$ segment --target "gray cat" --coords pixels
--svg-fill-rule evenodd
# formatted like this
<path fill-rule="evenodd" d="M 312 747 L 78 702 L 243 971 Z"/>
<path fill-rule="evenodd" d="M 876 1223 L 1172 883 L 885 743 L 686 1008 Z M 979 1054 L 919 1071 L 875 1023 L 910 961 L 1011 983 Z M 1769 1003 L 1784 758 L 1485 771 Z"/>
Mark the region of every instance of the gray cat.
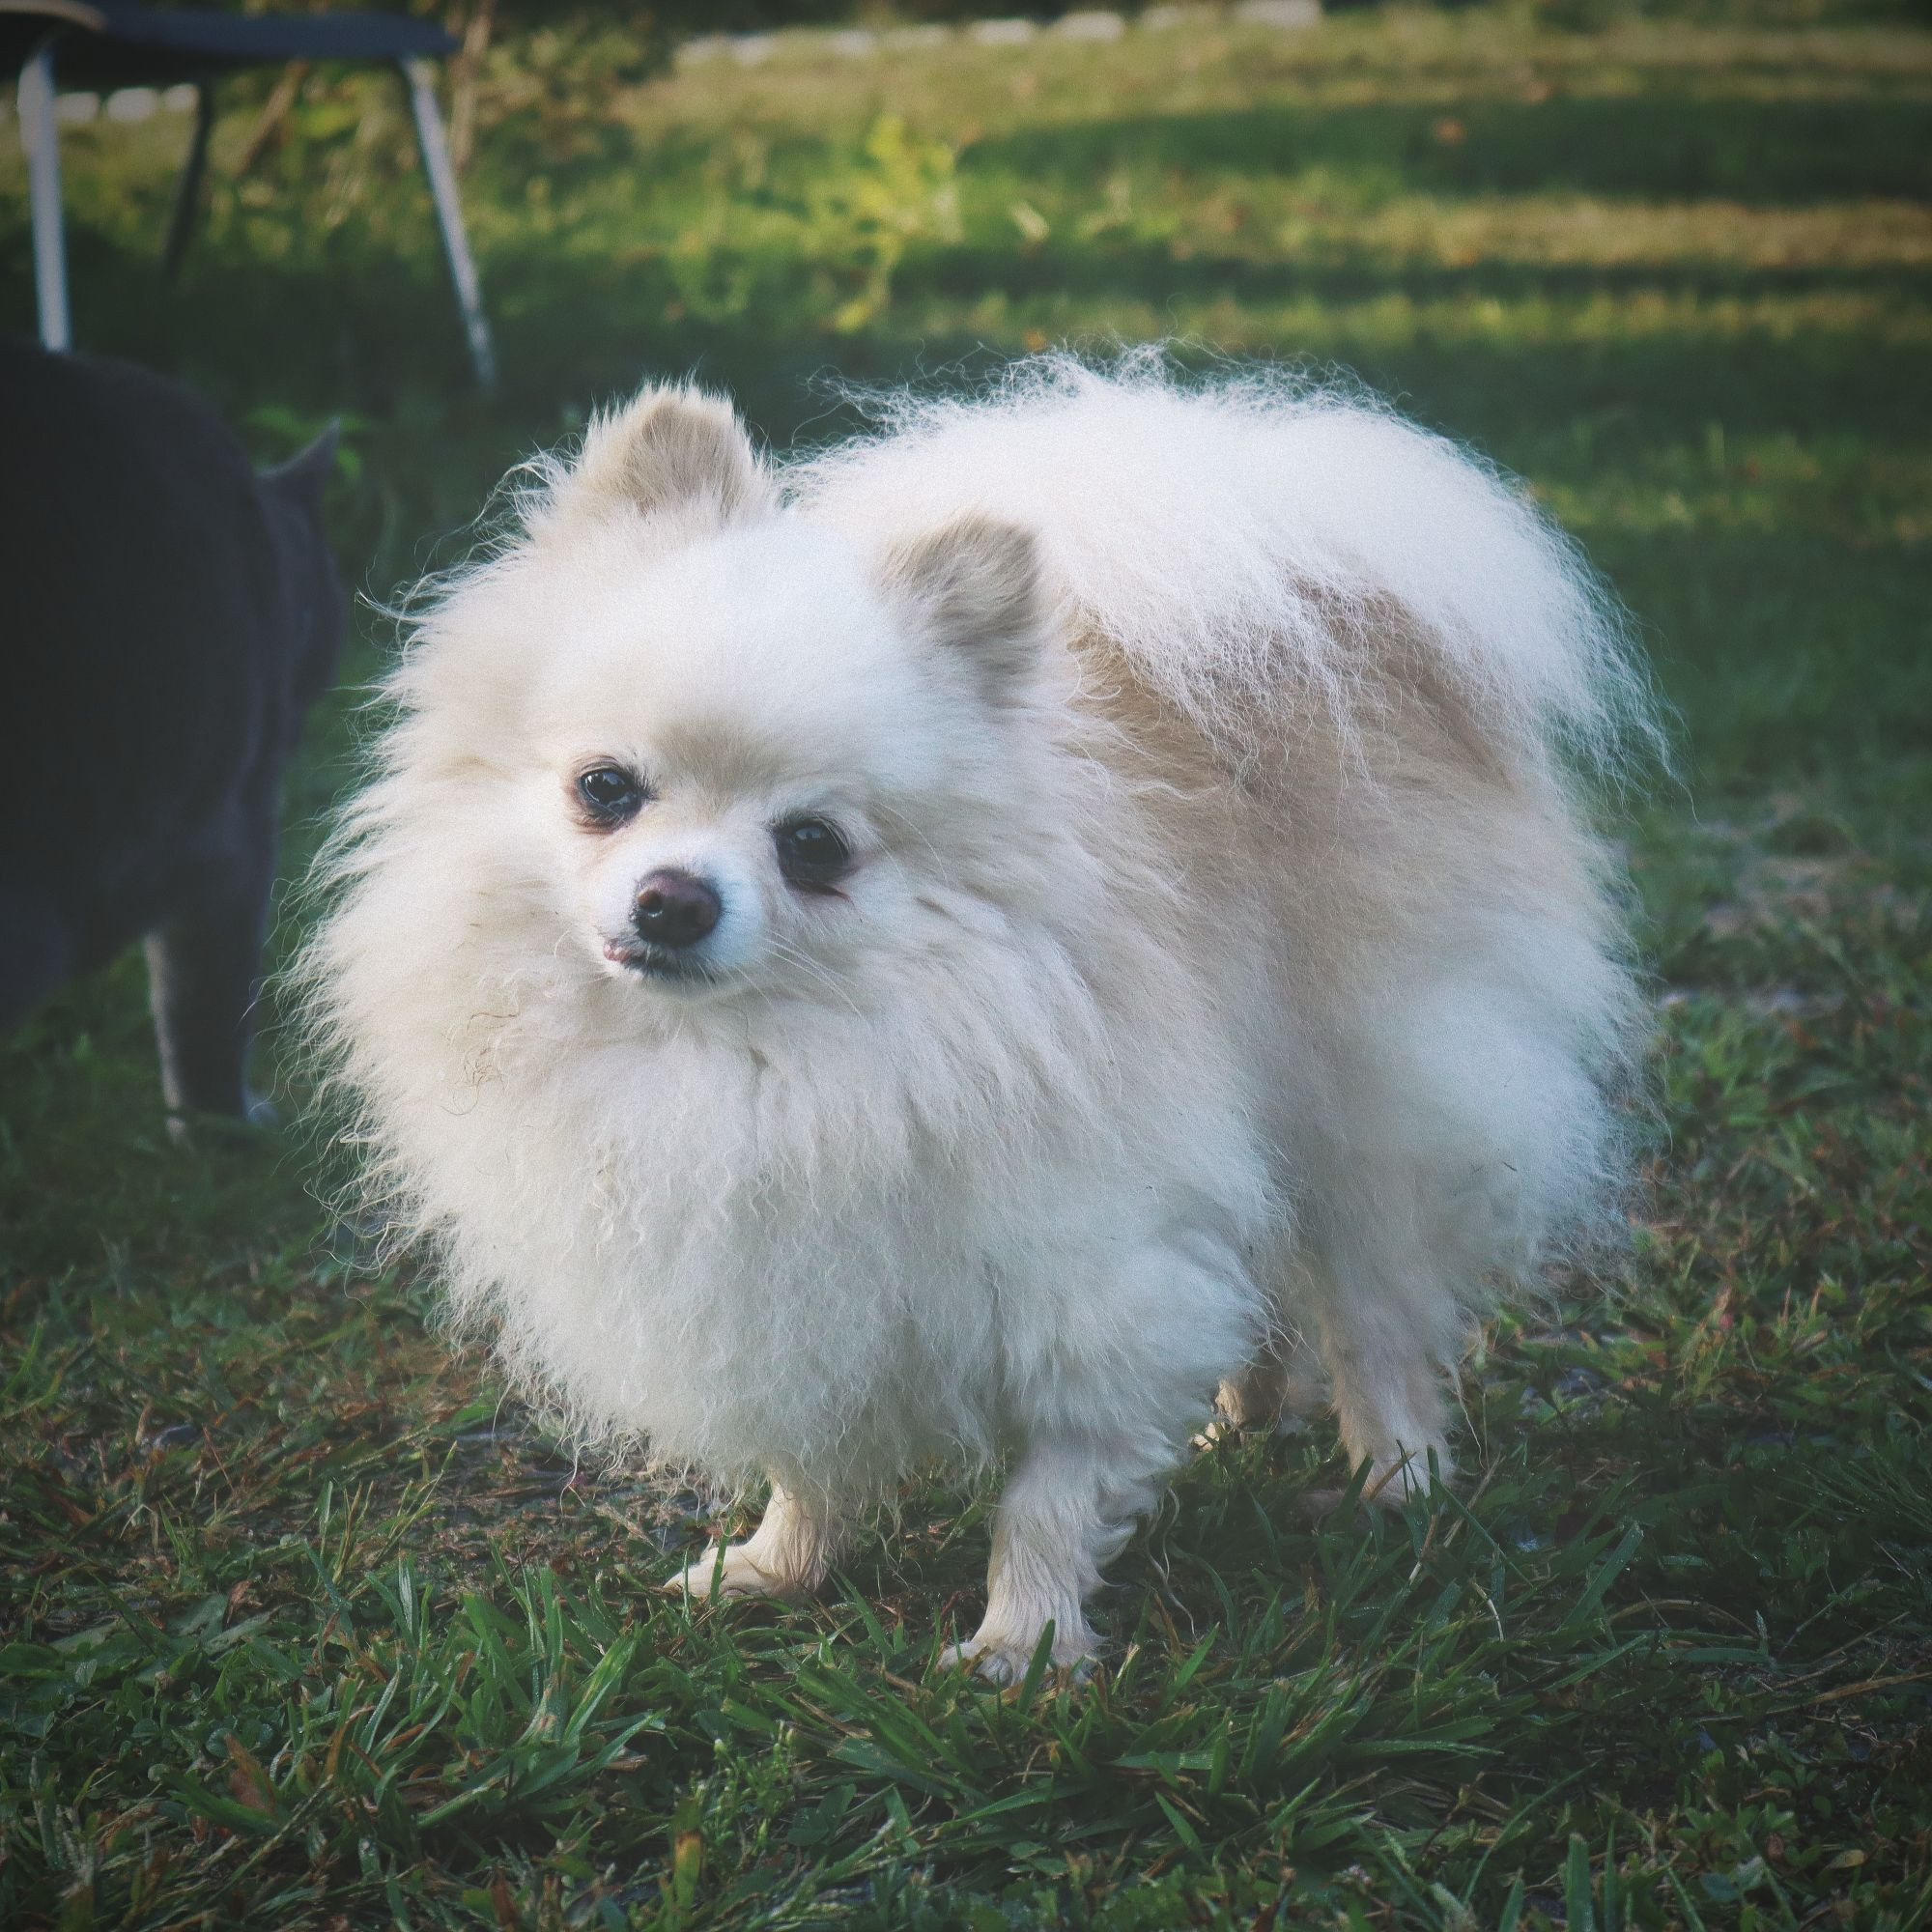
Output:
<path fill-rule="evenodd" d="M 310 704 L 333 678 L 347 604 L 324 532 L 322 495 L 335 458 L 334 427 L 283 468 L 257 474 L 240 441 L 207 404 L 178 384 L 131 364 L 0 343 L 0 1035 L 12 1030 L 44 996 L 145 938 L 165 1101 L 174 1126 L 197 1112 L 264 1117 L 245 1077 L 277 844 L 281 777 Z"/>

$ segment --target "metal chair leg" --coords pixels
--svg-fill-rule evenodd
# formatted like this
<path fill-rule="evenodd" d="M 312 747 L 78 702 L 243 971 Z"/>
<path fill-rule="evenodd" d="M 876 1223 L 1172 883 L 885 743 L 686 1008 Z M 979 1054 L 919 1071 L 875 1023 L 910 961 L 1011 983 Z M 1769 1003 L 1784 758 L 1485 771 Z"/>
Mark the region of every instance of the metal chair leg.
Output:
<path fill-rule="evenodd" d="M 188 149 L 177 185 L 162 252 L 162 278 L 170 281 L 177 272 L 197 222 L 201 187 L 213 117 L 213 93 L 212 83 L 202 81 L 196 88 L 195 121 Z"/>
<path fill-rule="evenodd" d="M 50 43 L 43 42 L 20 70 L 16 94 L 22 144 L 27 161 L 38 317 L 42 344 L 49 350 L 68 351 L 71 344 L 64 240 L 53 57 Z"/>
<path fill-rule="evenodd" d="M 426 60 L 410 60 L 401 64 L 409 87 L 420 153 L 434 200 L 451 275 L 479 385 L 487 391 L 495 387 L 497 371 L 493 340 L 481 298 L 480 285 L 463 223 L 457 185 L 442 121 L 434 91 L 434 69 Z"/>

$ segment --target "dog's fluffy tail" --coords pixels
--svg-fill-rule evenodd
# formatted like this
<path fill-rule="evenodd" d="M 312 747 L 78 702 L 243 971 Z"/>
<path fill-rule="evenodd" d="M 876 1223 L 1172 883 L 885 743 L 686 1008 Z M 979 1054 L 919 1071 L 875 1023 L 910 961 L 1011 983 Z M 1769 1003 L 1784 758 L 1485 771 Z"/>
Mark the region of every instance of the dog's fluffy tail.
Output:
<path fill-rule="evenodd" d="M 1157 351 L 1131 354 L 1102 371 L 1062 355 L 1015 364 L 986 393 L 967 398 L 869 397 L 882 433 L 792 467 L 787 484 L 808 512 L 870 532 L 929 525 L 971 507 L 1032 526 L 1079 619 L 1103 631 L 1153 691 L 1217 734 L 1309 693 L 1345 723 L 1364 684 L 1364 640 L 1400 629 L 1428 642 L 1485 733 L 1538 760 L 1555 751 L 1608 772 L 1634 750 L 1659 748 L 1651 704 L 1619 608 L 1575 549 L 1510 481 L 1446 440 L 1416 428 L 1363 393 L 1276 371 L 1189 381 Z"/>

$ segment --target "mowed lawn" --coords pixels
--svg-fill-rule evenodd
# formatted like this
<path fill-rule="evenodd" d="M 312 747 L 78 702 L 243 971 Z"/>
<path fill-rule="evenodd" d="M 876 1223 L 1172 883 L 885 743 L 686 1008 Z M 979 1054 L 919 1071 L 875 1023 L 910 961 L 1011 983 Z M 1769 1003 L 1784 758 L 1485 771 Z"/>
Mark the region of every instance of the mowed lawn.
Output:
<path fill-rule="evenodd" d="M 345 573 L 375 601 L 463 550 L 496 477 L 645 374 L 698 369 L 781 445 L 850 420 L 832 379 L 960 381 L 1027 347 L 1180 337 L 1184 352 L 1340 365 L 1519 470 L 1614 579 L 1641 622 L 1676 721 L 1679 766 L 1605 804 L 1630 840 L 1657 1004 L 1654 1155 L 1621 1288 L 1559 1282 L 1549 1305 L 1497 1324 L 1467 1367 L 1465 1480 L 1456 1493 L 1368 1522 L 1346 1501 L 1333 1429 L 1218 1444 L 1188 1467 L 1098 1605 L 1111 1660 L 1090 1685 L 997 1692 L 932 1667 L 980 1605 L 988 1499 L 922 1480 L 817 1605 L 691 1611 L 653 1587 L 739 1514 L 575 1456 L 435 1332 L 423 1284 L 372 1263 L 366 1232 L 322 1207 L 341 1174 L 288 1080 L 281 1134 L 174 1147 L 162 1131 L 138 959 L 63 997 L 0 1052 L 0 1916 L 6 1927 L 1240 1926 L 1912 1927 L 1932 1922 L 1932 1341 L 1926 1308 L 1932 741 L 1932 35 L 1874 26 L 1782 31 L 1649 24 L 1572 36 L 1466 13 L 1343 16 L 1302 36 L 1208 23 L 1094 45 L 938 46 L 858 59 L 785 41 L 757 68 L 719 59 L 653 77 L 638 44 L 608 24 L 529 33 L 493 56 L 466 191 L 506 369 L 497 398 L 470 391 L 397 95 L 380 78 L 320 82 L 242 174 L 264 94 L 237 95 L 216 134 L 210 226 L 171 294 L 154 266 L 183 119 L 73 127 L 66 143 L 79 333 L 195 381 L 272 457 L 336 412 L 349 432 L 334 518 Z M 346 692 L 292 789 L 290 881 L 353 765 Z M 31 320 L 23 185 L 10 131 L 0 162 L 0 316 Z M 394 645 L 372 603 L 351 679 Z"/>

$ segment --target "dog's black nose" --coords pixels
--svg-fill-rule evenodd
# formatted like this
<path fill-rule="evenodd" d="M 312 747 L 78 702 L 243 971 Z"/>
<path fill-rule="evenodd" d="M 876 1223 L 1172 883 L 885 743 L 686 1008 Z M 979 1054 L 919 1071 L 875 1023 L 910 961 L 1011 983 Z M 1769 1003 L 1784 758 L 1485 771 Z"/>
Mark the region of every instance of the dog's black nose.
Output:
<path fill-rule="evenodd" d="M 679 950 L 700 941 L 716 927 L 723 911 L 720 895 L 708 881 L 682 870 L 664 868 L 653 871 L 640 881 L 634 906 L 634 925 L 640 938 L 650 944 Z"/>

